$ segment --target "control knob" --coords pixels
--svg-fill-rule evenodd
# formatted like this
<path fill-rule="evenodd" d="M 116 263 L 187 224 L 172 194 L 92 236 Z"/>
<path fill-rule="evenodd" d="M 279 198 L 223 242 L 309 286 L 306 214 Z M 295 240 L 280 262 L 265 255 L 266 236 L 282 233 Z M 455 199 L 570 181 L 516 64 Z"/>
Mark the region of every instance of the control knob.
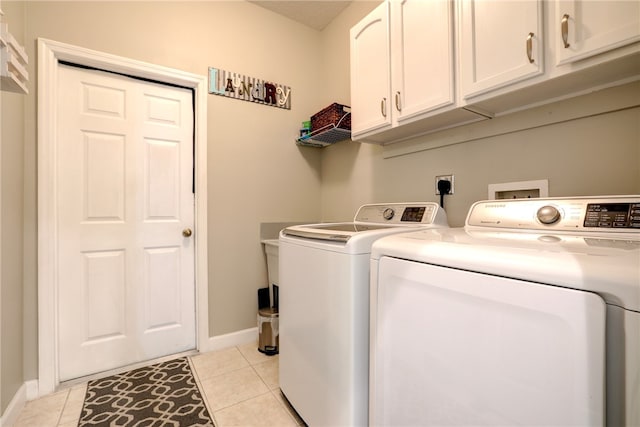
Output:
<path fill-rule="evenodd" d="M 387 220 L 391 220 L 394 217 L 395 213 L 393 209 L 391 208 L 386 208 L 383 212 L 383 218 Z"/>
<path fill-rule="evenodd" d="M 553 206 L 547 205 L 540 208 L 537 212 L 537 219 L 543 224 L 549 225 L 557 222 L 561 217 L 559 210 Z"/>

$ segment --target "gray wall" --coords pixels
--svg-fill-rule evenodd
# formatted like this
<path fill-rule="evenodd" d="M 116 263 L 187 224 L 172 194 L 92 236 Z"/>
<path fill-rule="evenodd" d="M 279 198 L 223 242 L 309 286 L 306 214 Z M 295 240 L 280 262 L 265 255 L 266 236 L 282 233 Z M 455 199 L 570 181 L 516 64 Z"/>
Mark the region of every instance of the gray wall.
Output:
<path fill-rule="evenodd" d="M 4 411 L 11 400 L 24 381 L 23 370 L 23 223 L 24 214 L 23 204 L 24 116 L 24 95 L 3 91 L 1 96 L 0 137 L 0 208 L 0 233 L 1 237 L 0 262 L 0 415 Z M 8 23 L 10 31 L 20 43 L 23 39 L 24 3 L 2 2 L 2 8 L 4 13 L 3 22 Z"/>

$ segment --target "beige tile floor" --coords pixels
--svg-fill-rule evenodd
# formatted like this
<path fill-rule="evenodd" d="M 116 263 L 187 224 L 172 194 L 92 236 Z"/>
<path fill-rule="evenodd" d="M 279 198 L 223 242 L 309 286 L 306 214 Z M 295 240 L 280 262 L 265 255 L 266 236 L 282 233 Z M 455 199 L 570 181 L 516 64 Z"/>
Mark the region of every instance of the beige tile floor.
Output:
<path fill-rule="evenodd" d="M 278 385 L 278 356 L 267 356 L 257 351 L 257 345 L 253 343 L 213 352 L 198 354 L 190 357 L 196 377 L 217 427 L 236 426 L 304 426 L 303 422 L 283 398 Z M 77 426 L 86 389 L 86 382 L 35 400 L 27 402 L 14 427 L 66 427 Z"/>

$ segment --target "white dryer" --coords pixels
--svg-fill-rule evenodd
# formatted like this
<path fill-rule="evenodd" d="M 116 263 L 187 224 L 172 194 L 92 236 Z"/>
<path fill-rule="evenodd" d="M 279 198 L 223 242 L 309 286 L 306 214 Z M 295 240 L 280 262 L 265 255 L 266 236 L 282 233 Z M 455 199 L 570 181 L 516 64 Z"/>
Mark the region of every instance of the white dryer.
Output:
<path fill-rule="evenodd" d="M 640 196 L 482 201 L 471 206 L 464 228 L 419 231 L 386 237 L 375 242 L 372 249 L 371 276 L 370 423 L 377 426 L 433 426 L 454 425 L 513 426 L 517 425 L 554 426 L 640 426 Z"/>
<path fill-rule="evenodd" d="M 279 242 L 280 315 L 279 332 L 279 382 L 282 392 L 306 423 L 311 426 L 365 426 L 368 422 L 369 263 L 372 243 L 383 236 L 410 230 L 447 227 L 446 213 L 435 203 L 421 202 L 363 205 L 357 212 L 353 222 L 314 224 L 288 227 L 281 231 Z"/>

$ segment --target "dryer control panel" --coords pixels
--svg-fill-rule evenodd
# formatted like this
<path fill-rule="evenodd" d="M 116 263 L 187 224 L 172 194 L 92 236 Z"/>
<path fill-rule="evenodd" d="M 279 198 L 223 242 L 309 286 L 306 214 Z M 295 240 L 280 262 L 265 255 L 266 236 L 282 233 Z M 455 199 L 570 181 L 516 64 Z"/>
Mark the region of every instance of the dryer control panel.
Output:
<path fill-rule="evenodd" d="M 610 196 L 589 198 L 585 197 L 561 198 L 496 200 L 476 202 L 471 208 L 468 214 L 466 222 L 467 227 L 475 227 L 505 229 L 534 230 L 615 232 L 626 233 L 640 233 L 640 196 Z"/>

